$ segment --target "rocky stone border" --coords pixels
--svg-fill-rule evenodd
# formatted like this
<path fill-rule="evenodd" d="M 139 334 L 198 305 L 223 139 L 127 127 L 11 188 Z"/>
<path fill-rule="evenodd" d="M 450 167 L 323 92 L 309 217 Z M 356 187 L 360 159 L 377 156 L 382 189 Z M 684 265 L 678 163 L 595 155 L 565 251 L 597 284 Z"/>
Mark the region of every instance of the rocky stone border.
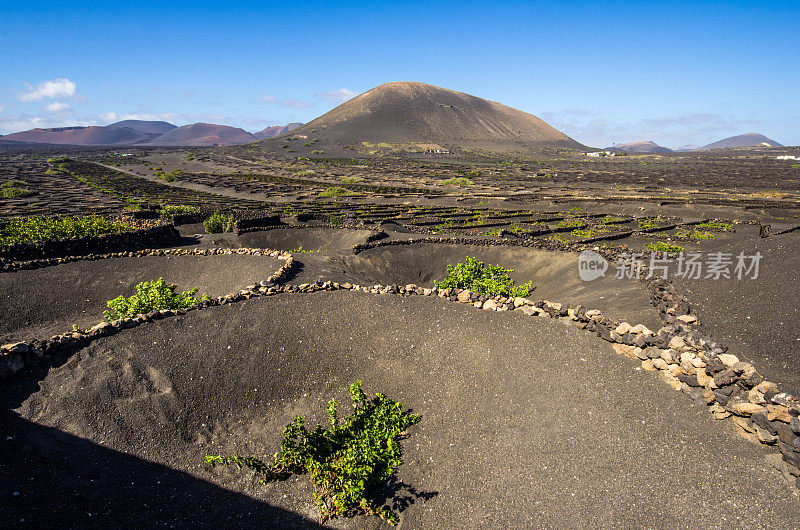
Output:
<path fill-rule="evenodd" d="M 173 244 L 180 240 L 180 235 L 172 224 L 161 224 L 127 232 L 113 233 L 104 235 L 45 241 L 34 243 L 20 243 L 0 248 L 0 262 L 0 271 L 7 270 L 6 266 L 22 260 L 34 261 L 57 258 L 72 255 L 86 255 L 111 252 L 132 248 L 137 249 L 156 246 Z"/>

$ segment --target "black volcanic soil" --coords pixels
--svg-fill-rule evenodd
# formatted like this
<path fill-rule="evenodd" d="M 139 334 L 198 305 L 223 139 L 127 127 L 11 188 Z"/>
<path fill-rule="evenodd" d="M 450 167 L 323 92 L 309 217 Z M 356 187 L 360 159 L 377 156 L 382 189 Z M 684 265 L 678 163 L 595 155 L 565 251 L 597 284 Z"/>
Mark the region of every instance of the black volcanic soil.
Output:
<path fill-rule="evenodd" d="M 415 502 L 402 511 L 402 525 L 414 528 L 497 526 L 751 526 L 792 527 L 800 515 L 796 497 L 780 485 L 778 474 L 763 460 L 763 451 L 734 435 L 732 426 L 714 421 L 704 408 L 664 385 L 653 374 L 635 370 L 637 362 L 612 354 L 610 346 L 581 331 L 552 320 L 481 311 L 432 298 L 383 296 L 337 292 L 261 298 L 156 322 L 96 342 L 44 376 L 40 382 L 17 380 L 3 393 L 4 411 L 2 451 L 15 457 L 0 460 L 0 495 L 4 500 L 2 525 L 65 526 L 286 526 L 297 523 L 313 524 L 309 485 L 302 479 L 261 486 L 247 472 L 209 471 L 201 462 L 206 453 L 251 453 L 268 457 L 276 448 L 282 426 L 298 413 L 322 421 L 324 403 L 333 396 L 344 403 L 347 384 L 360 377 L 368 392 L 384 391 L 423 416 L 404 443 L 406 463 L 398 470 L 399 492 Z M 336 526 L 356 528 L 381 526 L 377 519 L 336 520 Z"/>
<path fill-rule="evenodd" d="M 787 389 L 800 393 L 800 309 L 797 302 L 800 297 L 800 271 L 797 266 L 800 246 L 800 231 L 753 241 L 744 246 L 724 244 L 718 251 L 736 254 L 745 250 L 747 255 L 754 255 L 757 251 L 763 255 L 758 279 L 728 280 L 688 280 L 677 282 L 677 286 L 688 296 L 707 329 L 731 348 L 731 352 L 750 361 L 770 380 L 777 382 Z"/>
<path fill-rule="evenodd" d="M 102 320 L 107 301 L 123 294 L 127 296 L 135 294 L 135 284 L 164 277 L 166 282 L 176 284 L 176 292 L 198 287 L 198 296 L 205 292 L 211 297 L 221 296 L 267 278 L 279 268 L 282 262 L 274 258 L 236 255 L 190 256 L 151 256 L 136 258 L 116 258 L 94 261 L 78 261 L 45 268 L 3 273 L 0 277 L 0 341 L 5 342 L 35 338 L 47 338 L 54 334 L 69 331 L 74 323 L 84 330 Z"/>

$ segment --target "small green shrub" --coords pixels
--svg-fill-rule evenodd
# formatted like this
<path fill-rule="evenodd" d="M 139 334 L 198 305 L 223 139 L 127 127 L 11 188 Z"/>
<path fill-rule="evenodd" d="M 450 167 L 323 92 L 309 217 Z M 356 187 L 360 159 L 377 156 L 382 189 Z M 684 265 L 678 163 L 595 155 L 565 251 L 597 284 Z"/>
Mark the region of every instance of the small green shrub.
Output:
<path fill-rule="evenodd" d="M 571 231 L 571 235 L 575 237 L 586 238 L 592 238 L 597 237 L 603 234 L 610 232 L 610 230 L 601 225 L 599 225 L 592 228 L 582 229 L 576 229 Z"/>
<path fill-rule="evenodd" d="M 442 185 L 449 186 L 469 186 L 474 185 L 473 181 L 467 178 L 461 177 L 451 178 L 442 182 Z"/>
<path fill-rule="evenodd" d="M 40 241 L 63 239 L 88 236 L 96 236 L 111 233 L 119 233 L 133 230 L 132 226 L 125 222 L 96 216 L 84 217 L 37 217 L 0 219 L 0 245 L 11 245 L 17 243 L 34 243 Z"/>
<path fill-rule="evenodd" d="M 579 228 L 586 225 L 586 221 L 582 219 L 576 218 L 567 218 L 557 223 L 557 227 L 568 228 Z"/>
<path fill-rule="evenodd" d="M 646 219 L 639 221 L 638 225 L 640 230 L 648 230 L 658 228 L 660 225 L 660 219 L 656 218 L 646 218 Z"/>
<path fill-rule="evenodd" d="M 340 181 L 344 184 L 354 184 L 359 183 L 364 181 L 363 177 L 357 176 L 352 176 L 350 177 L 343 177 Z"/>
<path fill-rule="evenodd" d="M 676 237 L 685 239 L 702 240 L 708 240 L 717 238 L 716 234 L 708 231 L 694 230 L 681 230 L 677 232 Z"/>
<path fill-rule="evenodd" d="M 299 177 L 308 177 L 316 175 L 316 173 L 314 170 L 306 169 L 307 170 L 302 170 L 295 172 L 295 175 Z"/>
<path fill-rule="evenodd" d="M 234 231 L 235 221 L 233 214 L 226 214 L 215 212 L 210 217 L 203 221 L 204 228 L 207 233 L 215 233 L 230 232 Z"/>
<path fill-rule="evenodd" d="M 600 224 L 613 224 L 617 223 L 626 222 L 627 220 L 626 218 L 617 216 L 607 215 L 602 218 L 599 221 Z"/>
<path fill-rule="evenodd" d="M 207 300 L 207 295 L 203 294 L 198 300 L 193 296 L 197 292 L 197 288 L 178 294 L 174 292 L 175 284 L 165 284 L 164 277 L 151 282 L 143 282 L 136 285 L 136 293 L 127 299 L 122 295 L 107 302 L 108 309 L 104 313 L 106 320 L 111 321 L 119 318 L 134 317 L 139 314 L 145 314 L 151 311 L 166 309 L 180 309 L 188 307 L 199 301 Z"/>
<path fill-rule="evenodd" d="M 27 183 L 19 180 L 9 180 L 0 185 L 0 188 L 20 187 L 24 187 L 27 186 Z"/>
<path fill-rule="evenodd" d="M 708 221 L 696 225 L 695 227 L 699 229 L 704 229 L 718 231 L 733 231 L 733 226 L 732 224 L 719 221 Z"/>
<path fill-rule="evenodd" d="M 373 399 L 368 399 L 357 379 L 349 389 L 354 411 L 342 421 L 338 419 L 337 402 L 333 399 L 326 408 L 331 421 L 331 429 L 325 429 L 318 425 L 313 431 L 306 430 L 303 418 L 299 415 L 285 427 L 280 448 L 270 465 L 255 457 L 208 455 L 204 461 L 213 467 L 217 465 L 247 467 L 260 475 L 262 484 L 296 474 L 307 474 L 314 485 L 314 501 L 320 513 L 320 524 L 334 517 L 360 513 L 379 516 L 394 526 L 400 519 L 390 508 L 377 505 L 366 497 L 371 490 L 384 484 L 402 463 L 402 453 L 399 440 L 407 429 L 420 421 L 420 416 L 410 412 L 403 412 L 401 404 L 378 393 Z"/>
<path fill-rule="evenodd" d="M 167 182 L 174 182 L 178 176 L 182 175 L 182 170 L 178 169 L 174 170 L 170 172 L 165 172 L 159 169 L 155 173 L 156 177 Z"/>
<path fill-rule="evenodd" d="M 679 253 L 685 251 L 684 247 L 677 245 L 660 241 L 658 242 L 647 243 L 646 248 L 653 252 Z"/>
<path fill-rule="evenodd" d="M 303 245 L 299 245 L 299 246 L 295 248 L 290 250 L 290 252 L 295 253 L 311 253 L 320 252 L 320 250 L 312 250 L 304 249 Z"/>
<path fill-rule="evenodd" d="M 20 187 L 12 186 L 0 188 L 0 197 L 8 199 L 14 199 L 27 197 L 32 195 L 35 193 L 25 188 Z"/>
<path fill-rule="evenodd" d="M 163 219 L 171 219 L 177 215 L 191 215 L 200 213 L 200 208 L 198 207 L 183 205 L 161 205 L 160 216 Z"/>
<path fill-rule="evenodd" d="M 333 186 L 335 187 L 330 187 L 323 191 L 317 195 L 322 198 L 331 197 L 336 197 L 351 196 L 356 194 L 352 191 L 347 189 L 340 186 Z"/>
<path fill-rule="evenodd" d="M 499 295 L 507 297 L 526 297 L 532 289 L 531 281 L 518 287 L 514 287 L 515 281 L 507 275 L 515 269 L 506 269 L 496 265 L 486 265 L 472 257 L 466 257 L 464 262 L 453 265 L 447 265 L 448 275 L 441 281 L 436 281 L 435 286 L 440 289 L 454 288 L 465 289 L 484 295 Z"/>

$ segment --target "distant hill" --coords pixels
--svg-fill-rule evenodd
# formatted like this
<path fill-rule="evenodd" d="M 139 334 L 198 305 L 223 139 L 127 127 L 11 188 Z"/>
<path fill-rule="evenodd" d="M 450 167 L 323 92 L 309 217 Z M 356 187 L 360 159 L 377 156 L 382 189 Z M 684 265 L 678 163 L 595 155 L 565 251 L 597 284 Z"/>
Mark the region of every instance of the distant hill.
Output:
<path fill-rule="evenodd" d="M 124 120 L 115 123 L 109 124 L 108 127 L 123 127 L 147 134 L 152 134 L 161 135 L 174 129 L 178 126 L 164 121 L 129 120 Z"/>
<path fill-rule="evenodd" d="M 705 150 L 725 148 L 744 147 L 758 146 L 767 147 L 783 147 L 782 145 L 767 137 L 761 134 L 755 133 L 748 133 L 723 139 L 701 147 L 697 150 Z"/>
<path fill-rule="evenodd" d="M 89 127 L 71 127 L 44 129 L 39 128 L 2 136 L 3 140 L 32 143 L 64 144 L 81 145 L 127 145 L 147 142 L 152 138 L 148 135 L 127 127 L 109 127 L 91 126 Z"/>
<path fill-rule="evenodd" d="M 167 146 L 204 146 L 227 145 L 237 145 L 257 141 L 256 137 L 242 129 L 221 125 L 202 123 L 197 123 L 175 128 L 148 143 L 152 145 Z"/>
<path fill-rule="evenodd" d="M 691 151 L 699 149 L 700 146 L 699 146 L 692 144 L 689 144 L 685 145 L 679 146 L 673 149 L 674 151 L 678 152 Z"/>
<path fill-rule="evenodd" d="M 446 147 L 475 148 L 498 152 L 508 152 L 540 147 L 560 147 L 582 149 L 587 148 L 535 116 L 501 104 L 463 93 L 418 82 L 394 82 L 381 85 L 345 102 L 322 116 L 296 129 L 293 133 L 318 140 L 321 145 L 350 145 L 365 142 L 400 144 L 409 143 L 436 144 Z"/>
<path fill-rule="evenodd" d="M 671 149 L 661 146 L 651 141 L 635 141 L 637 142 L 632 142 L 617 144 L 611 147 L 606 148 L 606 150 L 621 152 L 646 153 L 668 153 L 673 151 Z"/>
<path fill-rule="evenodd" d="M 253 134 L 256 138 L 260 140 L 272 138 L 285 134 L 294 130 L 303 125 L 302 123 L 293 122 L 288 124 L 285 126 L 271 126 Z"/>

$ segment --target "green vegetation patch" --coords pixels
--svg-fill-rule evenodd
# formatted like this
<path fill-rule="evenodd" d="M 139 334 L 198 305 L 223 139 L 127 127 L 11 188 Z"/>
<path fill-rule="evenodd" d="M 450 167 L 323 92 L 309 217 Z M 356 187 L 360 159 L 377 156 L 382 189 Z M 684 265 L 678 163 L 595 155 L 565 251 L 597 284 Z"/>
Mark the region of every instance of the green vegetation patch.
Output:
<path fill-rule="evenodd" d="M 165 172 L 160 169 L 155 172 L 155 176 L 160 179 L 166 182 L 174 182 L 178 176 L 179 176 L 183 173 L 182 170 L 178 169 L 169 172 Z"/>
<path fill-rule="evenodd" d="M 646 248 L 653 252 L 679 253 L 685 251 L 684 247 L 677 245 L 665 242 L 660 241 L 658 242 L 647 243 Z"/>
<path fill-rule="evenodd" d="M 461 177 L 457 177 L 455 178 L 451 178 L 444 181 L 440 184 L 447 186 L 469 186 L 474 185 L 473 181 L 467 178 Z"/>
<path fill-rule="evenodd" d="M 733 226 L 732 224 L 719 221 L 710 221 L 697 224 L 695 228 L 708 230 L 719 231 L 733 231 Z"/>
<path fill-rule="evenodd" d="M 575 237 L 586 238 L 593 238 L 598 237 L 603 234 L 611 232 L 608 228 L 600 225 L 594 227 L 585 229 L 576 229 L 571 231 L 571 235 Z"/>
<path fill-rule="evenodd" d="M 204 228 L 207 233 L 212 233 L 233 232 L 235 225 L 235 219 L 233 214 L 225 214 L 216 212 L 210 216 L 210 217 L 203 221 Z"/>
<path fill-rule="evenodd" d="M 343 177 L 340 181 L 344 184 L 354 184 L 359 183 L 364 181 L 363 177 L 357 176 L 352 176 L 350 177 Z"/>
<path fill-rule="evenodd" d="M 659 228 L 662 224 L 662 220 L 660 218 L 653 217 L 647 218 L 639 221 L 638 225 L 640 230 L 647 230 Z"/>
<path fill-rule="evenodd" d="M 367 498 L 370 491 L 385 484 L 403 462 L 400 441 L 408 428 L 420 421 L 420 417 L 413 413 L 403 411 L 400 403 L 377 392 L 374 398 L 368 399 L 357 379 L 349 388 L 354 411 L 340 422 L 336 400 L 331 400 L 326 409 L 331 421 L 330 430 L 318 425 L 312 432 L 306 429 L 303 418 L 299 415 L 285 427 L 280 447 L 270 465 L 255 457 L 208 455 L 204 460 L 213 467 L 217 465 L 246 467 L 256 472 L 262 484 L 287 477 L 293 474 L 307 474 L 314 485 L 314 501 L 320 513 L 320 524 L 335 516 L 346 516 L 358 513 L 379 516 L 394 526 L 400 519 L 390 508 L 377 505 Z"/>
<path fill-rule="evenodd" d="M 34 193 L 28 189 L 23 187 L 11 186 L 3 186 L 0 190 L 0 197 L 8 199 L 15 199 L 22 198 L 34 195 Z"/>
<path fill-rule="evenodd" d="M 171 219 L 177 215 L 193 215 L 201 213 L 199 207 L 184 205 L 161 205 L 160 216 L 163 219 Z"/>
<path fill-rule="evenodd" d="M 587 224 L 585 220 L 577 218 L 568 218 L 561 221 L 557 224 L 558 227 L 567 228 L 579 228 L 584 226 Z"/>
<path fill-rule="evenodd" d="M 134 229 L 130 224 L 122 221 L 97 216 L 83 217 L 46 217 L 36 216 L 38 217 L 0 219 L 0 245 L 11 245 L 17 243 L 34 243 L 42 241 L 54 240 L 126 232 Z"/>
<path fill-rule="evenodd" d="M 326 189 L 318 194 L 318 197 L 322 198 L 351 196 L 356 195 L 356 193 L 340 186 L 334 186 Z"/>
<path fill-rule="evenodd" d="M 156 310 L 171 309 L 181 309 L 189 307 L 197 302 L 207 300 L 208 296 L 204 294 L 198 299 L 194 297 L 198 289 L 192 289 L 179 294 L 174 291 L 176 286 L 172 284 L 166 284 L 163 277 L 151 282 L 143 282 L 136 285 L 136 293 L 127 299 L 122 295 L 107 302 L 108 309 L 104 313 L 106 320 L 110 321 L 122 318 L 130 318 Z"/>
<path fill-rule="evenodd" d="M 214 212 L 211 216 L 203 222 L 203 228 L 205 228 L 207 234 L 218 234 L 224 232 L 233 232 L 236 221 L 232 215 L 234 214 Z"/>
<path fill-rule="evenodd" d="M 716 234 L 710 231 L 694 230 L 685 229 L 677 232 L 676 237 L 684 239 L 703 240 L 708 240 L 718 238 Z"/>
<path fill-rule="evenodd" d="M 526 297 L 532 289 L 531 281 L 515 288 L 515 281 L 507 275 L 515 269 L 506 269 L 496 265 L 486 265 L 472 257 L 466 257 L 465 261 L 454 265 L 447 265 L 448 275 L 441 281 L 436 281 L 435 286 L 440 289 L 454 288 L 459 289 L 466 289 L 484 295 L 498 295 L 508 297 Z"/>

